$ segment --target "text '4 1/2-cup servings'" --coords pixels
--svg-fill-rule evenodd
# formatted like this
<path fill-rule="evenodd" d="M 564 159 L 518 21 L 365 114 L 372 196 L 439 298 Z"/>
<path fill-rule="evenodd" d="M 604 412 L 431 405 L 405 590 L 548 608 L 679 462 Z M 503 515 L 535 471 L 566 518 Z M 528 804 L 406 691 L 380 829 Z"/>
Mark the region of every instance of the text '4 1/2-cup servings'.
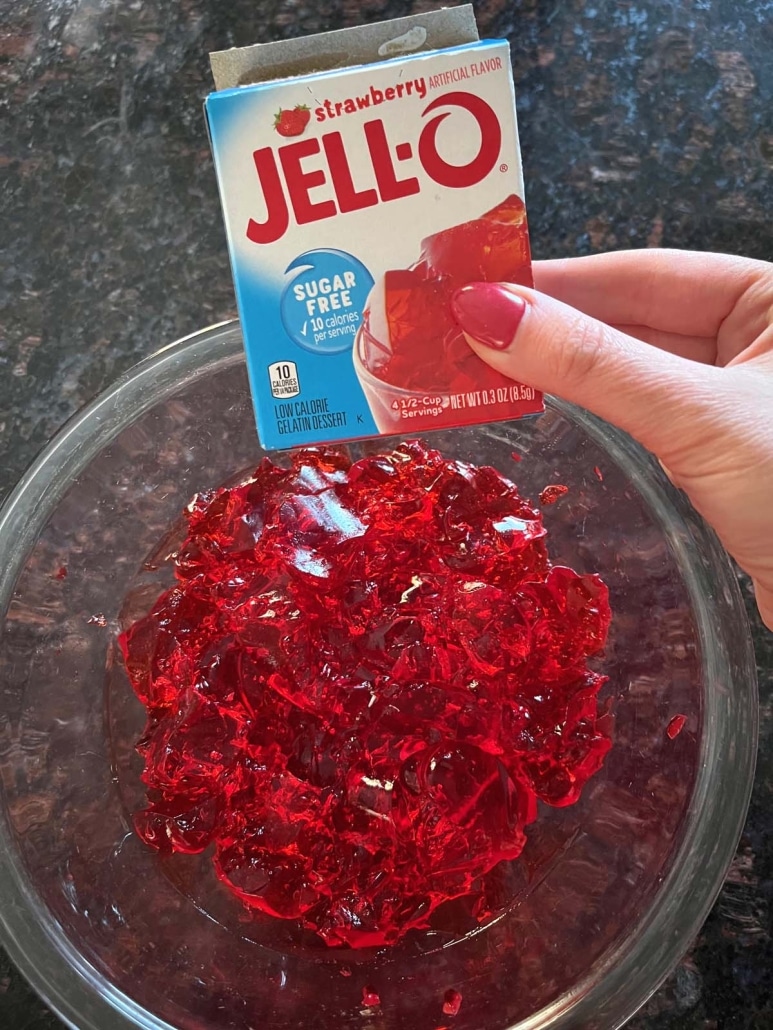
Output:
<path fill-rule="evenodd" d="M 220 90 L 207 98 L 206 109 L 224 211 L 260 437 L 267 449 L 510 419 L 543 410 L 540 394 L 491 370 L 473 352 L 449 313 L 453 291 L 474 280 L 531 283 L 530 256 L 508 43 L 501 41 L 472 41 L 408 56 L 371 61 L 332 71 L 284 77 Z"/>

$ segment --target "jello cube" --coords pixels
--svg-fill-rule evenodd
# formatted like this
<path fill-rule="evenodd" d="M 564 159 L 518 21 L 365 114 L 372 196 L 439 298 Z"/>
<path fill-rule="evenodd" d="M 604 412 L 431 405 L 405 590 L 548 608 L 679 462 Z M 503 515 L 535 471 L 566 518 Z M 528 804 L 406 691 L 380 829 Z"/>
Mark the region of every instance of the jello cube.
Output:
<path fill-rule="evenodd" d="M 426 265 L 428 275 L 433 277 L 448 276 L 458 285 L 474 281 L 508 281 L 529 286 L 533 284 L 530 262 L 530 251 L 525 208 L 521 199 L 512 194 L 500 204 L 479 218 L 454 226 L 426 238 L 422 243 L 421 261 Z"/>
<path fill-rule="evenodd" d="M 380 369 L 374 368 L 370 370 L 393 385 L 408 389 L 431 389 L 445 363 L 446 336 L 457 332 L 450 316 L 451 284 L 439 279 L 424 279 L 413 269 L 387 271 L 382 282 L 382 297 L 374 296 L 368 314 L 370 331 L 375 338 L 387 342 L 391 355 Z"/>

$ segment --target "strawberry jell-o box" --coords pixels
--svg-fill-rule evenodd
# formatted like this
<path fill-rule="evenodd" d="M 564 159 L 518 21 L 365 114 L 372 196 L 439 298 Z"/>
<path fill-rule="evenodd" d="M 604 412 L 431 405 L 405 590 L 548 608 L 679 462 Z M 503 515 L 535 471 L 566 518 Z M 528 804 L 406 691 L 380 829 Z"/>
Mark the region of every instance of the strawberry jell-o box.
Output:
<path fill-rule="evenodd" d="M 217 90 L 206 99 L 206 114 L 217 171 L 260 439 L 267 449 L 506 420 L 542 411 L 540 394 L 495 372 L 473 352 L 450 314 L 453 292 L 471 281 L 506 281 L 531 285 L 530 254 L 508 42 L 479 40 L 469 6 L 298 40 L 212 54 Z"/>

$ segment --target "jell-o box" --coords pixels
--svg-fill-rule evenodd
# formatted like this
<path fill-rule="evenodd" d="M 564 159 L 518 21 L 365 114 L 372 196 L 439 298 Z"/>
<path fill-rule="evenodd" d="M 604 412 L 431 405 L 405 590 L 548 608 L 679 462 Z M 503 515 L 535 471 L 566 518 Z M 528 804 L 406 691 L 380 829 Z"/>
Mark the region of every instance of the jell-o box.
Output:
<path fill-rule="evenodd" d="M 216 87 L 205 106 L 223 209 L 259 435 L 265 449 L 284 449 L 301 445 L 508 420 L 543 411 L 541 394 L 492 370 L 472 351 L 451 315 L 450 300 L 456 290 L 472 281 L 531 283 L 530 254 L 509 47 L 505 40 L 480 40 L 470 5 L 320 35 L 211 54 Z"/>

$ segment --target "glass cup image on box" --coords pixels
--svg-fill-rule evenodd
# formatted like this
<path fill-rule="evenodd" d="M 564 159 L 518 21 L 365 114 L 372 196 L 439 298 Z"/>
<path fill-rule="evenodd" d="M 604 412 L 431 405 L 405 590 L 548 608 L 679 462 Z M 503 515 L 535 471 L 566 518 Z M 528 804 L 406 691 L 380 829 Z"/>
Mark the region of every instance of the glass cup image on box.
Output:
<path fill-rule="evenodd" d="M 511 195 L 478 218 L 444 229 L 423 240 L 417 261 L 409 268 L 388 270 L 374 286 L 367 303 L 353 353 L 354 366 L 379 430 L 383 433 L 419 431 L 536 413 L 542 408 L 540 395 L 528 386 L 519 384 L 490 368 L 472 350 L 452 316 L 451 301 L 455 291 L 472 281 L 507 282 L 533 285 L 525 205 L 517 195 Z"/>

